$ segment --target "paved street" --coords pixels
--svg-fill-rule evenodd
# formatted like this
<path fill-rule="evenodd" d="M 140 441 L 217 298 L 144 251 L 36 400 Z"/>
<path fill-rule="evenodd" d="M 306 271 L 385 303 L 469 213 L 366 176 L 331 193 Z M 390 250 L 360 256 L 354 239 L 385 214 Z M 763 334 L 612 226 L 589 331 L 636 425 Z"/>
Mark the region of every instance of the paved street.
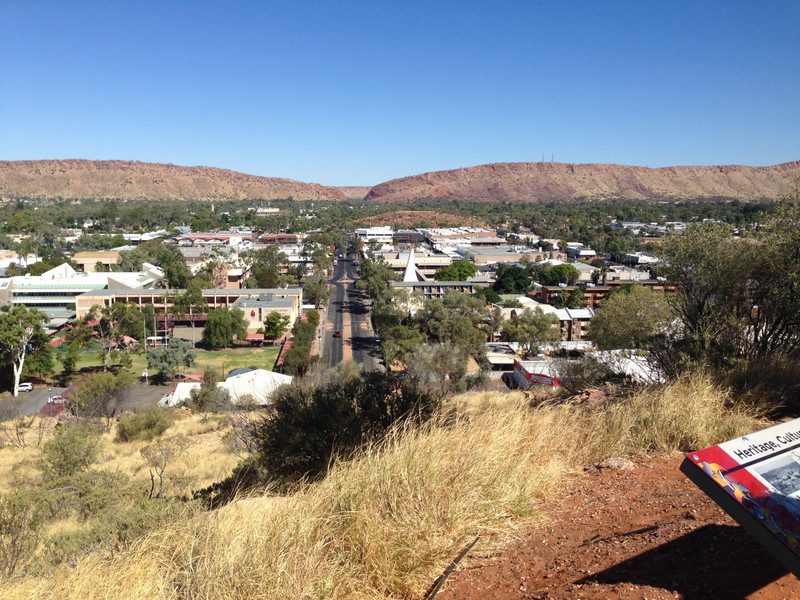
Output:
<path fill-rule="evenodd" d="M 323 341 L 322 360 L 327 367 L 332 367 L 345 360 L 351 359 L 362 365 L 364 371 L 371 372 L 381 368 L 379 345 L 375 340 L 366 299 L 353 285 L 357 277 L 355 262 L 348 258 L 340 258 L 331 281 L 334 285 L 334 292 L 329 303 L 327 323 L 322 333 Z M 341 337 L 334 337 L 336 331 L 341 332 Z"/>
<path fill-rule="evenodd" d="M 0 398 L 0 420 L 14 414 L 30 415 L 40 411 L 47 403 L 48 398 L 64 392 L 67 388 L 38 386 L 32 392 L 20 393 L 16 399 L 7 394 Z M 155 404 L 165 394 L 170 392 L 173 384 L 159 385 L 137 384 L 130 392 L 121 410 L 132 410 L 139 407 Z"/>

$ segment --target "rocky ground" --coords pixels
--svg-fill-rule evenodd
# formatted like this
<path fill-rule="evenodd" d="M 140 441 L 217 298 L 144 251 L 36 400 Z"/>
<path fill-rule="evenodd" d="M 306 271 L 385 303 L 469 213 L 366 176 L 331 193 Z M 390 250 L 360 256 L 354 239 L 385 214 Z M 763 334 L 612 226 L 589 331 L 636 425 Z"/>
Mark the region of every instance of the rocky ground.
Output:
<path fill-rule="evenodd" d="M 671 458 L 658 458 L 592 468 L 573 483 L 563 501 L 546 511 L 547 519 L 543 526 L 522 532 L 504 551 L 492 555 L 481 548 L 480 539 L 438 593 L 435 600 L 586 599 L 747 599 L 770 600 L 800 598 L 800 581 L 780 565 L 679 471 L 682 456 Z"/>

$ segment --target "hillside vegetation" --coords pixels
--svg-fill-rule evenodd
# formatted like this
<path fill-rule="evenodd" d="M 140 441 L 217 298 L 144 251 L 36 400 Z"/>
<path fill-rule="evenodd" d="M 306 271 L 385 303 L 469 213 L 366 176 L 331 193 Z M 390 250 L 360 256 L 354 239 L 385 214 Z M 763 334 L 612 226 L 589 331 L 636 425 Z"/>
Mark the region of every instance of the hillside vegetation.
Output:
<path fill-rule="evenodd" d="M 46 573 L 26 572 L 1 584 L 2 598 L 148 598 L 271 598 L 420 598 L 457 553 L 479 533 L 489 545 L 501 541 L 519 524 L 536 522 L 542 504 L 556 502 L 567 478 L 580 477 L 584 466 L 608 456 L 666 453 L 709 445 L 754 429 L 760 424 L 754 412 L 732 405 L 728 395 L 703 374 L 683 378 L 660 389 L 643 390 L 628 399 L 600 409 L 547 404 L 532 408 L 523 394 L 480 394 L 455 398 L 441 417 L 420 428 L 396 428 L 383 443 L 364 448 L 353 460 L 336 462 L 321 482 L 299 486 L 295 492 L 283 496 L 255 495 L 210 512 L 187 508 L 120 551 L 102 547 Z"/>

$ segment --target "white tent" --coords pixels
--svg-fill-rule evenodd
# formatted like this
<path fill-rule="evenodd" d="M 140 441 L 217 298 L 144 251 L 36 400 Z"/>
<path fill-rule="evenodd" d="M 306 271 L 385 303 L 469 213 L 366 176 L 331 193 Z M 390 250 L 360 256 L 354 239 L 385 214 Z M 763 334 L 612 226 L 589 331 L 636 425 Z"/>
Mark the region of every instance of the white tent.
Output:
<path fill-rule="evenodd" d="M 250 396 L 256 405 L 268 405 L 272 392 L 283 384 L 291 383 L 293 377 L 261 369 L 257 369 L 230 377 L 218 385 L 228 390 L 232 403 L 238 404 L 247 400 L 246 396 Z"/>
<path fill-rule="evenodd" d="M 247 402 L 251 402 L 257 405 L 265 405 L 269 404 L 271 393 L 280 386 L 287 383 L 291 383 L 293 377 L 261 369 L 256 369 L 230 377 L 217 385 L 229 392 L 232 403 L 236 405 Z M 183 382 L 177 384 L 171 393 L 163 397 L 159 404 L 161 406 L 175 406 L 191 400 L 191 389 L 199 388 L 201 384 L 197 382 Z"/>

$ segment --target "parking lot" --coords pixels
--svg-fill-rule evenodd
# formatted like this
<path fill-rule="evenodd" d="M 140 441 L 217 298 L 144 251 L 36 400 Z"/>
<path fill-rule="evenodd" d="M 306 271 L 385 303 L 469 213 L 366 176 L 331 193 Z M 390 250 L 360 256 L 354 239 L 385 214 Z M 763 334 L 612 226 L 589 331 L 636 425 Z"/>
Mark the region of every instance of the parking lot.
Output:
<path fill-rule="evenodd" d="M 48 404 L 48 399 L 63 393 L 68 388 L 58 387 L 37 386 L 30 392 L 20 392 L 16 399 L 6 392 L 0 399 L 0 419 L 11 418 L 17 414 L 26 415 L 37 413 Z M 172 384 L 161 385 L 143 384 L 137 384 L 129 393 L 122 407 L 122 411 L 152 405 L 158 402 L 164 394 L 169 393 L 172 389 Z"/>

